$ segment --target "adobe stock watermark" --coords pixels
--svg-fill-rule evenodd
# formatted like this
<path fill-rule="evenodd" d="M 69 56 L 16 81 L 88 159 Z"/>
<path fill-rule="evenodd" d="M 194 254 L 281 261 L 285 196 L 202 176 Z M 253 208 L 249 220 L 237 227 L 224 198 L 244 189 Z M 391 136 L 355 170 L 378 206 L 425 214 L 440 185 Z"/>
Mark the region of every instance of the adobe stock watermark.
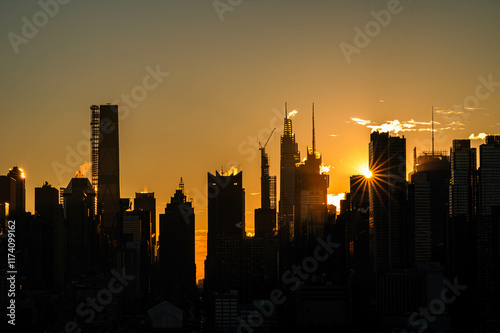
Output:
<path fill-rule="evenodd" d="M 243 0 L 214 0 L 212 3 L 216 12 L 219 17 L 220 21 L 223 22 L 224 20 L 224 13 L 234 11 L 235 7 L 236 7 L 243 3 Z"/>
<path fill-rule="evenodd" d="M 148 65 L 145 69 L 147 73 L 142 80 L 142 84 L 134 86 L 128 94 L 123 93 L 120 97 L 112 101 L 112 105 L 118 105 L 118 116 L 119 120 L 125 120 L 129 115 L 131 109 L 136 109 L 142 101 L 144 101 L 150 92 L 156 89 L 170 74 L 169 72 L 162 72 L 158 63 L 154 69 Z M 85 129 L 81 131 L 84 137 L 80 140 L 74 148 L 69 145 L 66 146 L 66 156 L 64 162 L 55 161 L 51 164 L 60 184 L 63 182 L 63 176 L 67 173 L 74 174 L 76 168 L 80 166 L 90 157 L 91 149 L 91 142 L 90 144 L 91 134 L 90 129 Z M 103 119 L 100 125 L 101 136 L 98 138 L 101 143 L 102 134 L 114 130 L 105 124 L 110 120 Z"/>
<path fill-rule="evenodd" d="M 326 241 L 319 237 L 316 239 L 318 244 L 313 253 L 313 256 L 307 257 L 303 259 L 301 265 L 294 265 L 288 270 L 283 273 L 281 281 L 292 293 L 299 289 L 303 282 L 309 279 L 310 275 L 317 271 L 320 262 L 324 262 L 333 254 L 334 250 L 340 247 L 340 243 L 332 243 L 330 236 L 326 236 Z M 276 306 L 284 303 L 287 299 L 282 289 L 273 289 L 269 295 L 269 300 L 264 300 L 254 301 L 253 304 L 256 309 L 246 316 L 247 318 L 238 317 L 238 324 L 237 333 L 252 333 L 254 329 L 261 326 L 264 322 L 264 317 L 268 318 L 273 315 Z"/>
<path fill-rule="evenodd" d="M 355 35 L 353 39 L 353 45 L 346 42 L 341 42 L 339 46 L 348 64 L 351 64 L 353 54 L 358 54 L 369 45 L 372 39 L 378 36 L 381 32 L 382 28 L 386 28 L 391 23 L 393 16 L 401 13 L 404 9 L 399 0 L 389 0 L 387 4 L 387 9 L 383 9 L 377 12 L 373 10 L 370 13 L 374 19 L 366 23 L 363 30 L 357 26 L 354 27 Z"/>
<path fill-rule="evenodd" d="M 71 0 L 39 0 L 38 4 L 41 9 L 33 14 L 31 20 L 24 16 L 21 19 L 22 23 L 20 35 L 10 31 L 7 36 L 15 53 L 19 54 L 19 46 L 22 44 L 26 44 L 38 34 L 39 30 L 46 26 L 51 18 L 54 18 L 59 12 L 60 6 L 68 4 Z"/>
<path fill-rule="evenodd" d="M 126 275 L 125 268 L 123 268 L 121 274 L 114 269 L 110 272 L 113 276 L 108 283 L 107 288 L 102 289 L 97 292 L 96 297 L 87 297 L 86 302 L 81 302 L 76 309 L 76 314 L 83 319 L 84 317 L 89 316 L 83 321 L 89 325 L 96 317 L 96 312 L 102 312 L 105 306 L 109 305 L 113 299 L 113 294 L 121 293 L 128 285 L 130 281 L 134 280 L 135 276 Z M 65 326 L 65 333 L 80 333 L 82 330 L 77 322 L 73 321 L 68 321 Z"/>
<path fill-rule="evenodd" d="M 417 312 L 412 313 L 409 318 L 409 323 L 413 328 L 418 328 L 418 332 L 424 331 L 427 327 L 427 323 L 435 321 L 437 315 L 442 314 L 445 310 L 445 305 L 453 303 L 461 293 L 463 291 L 467 289 L 467 285 L 459 285 L 457 276 L 456 276 L 452 285 L 447 279 L 443 281 L 446 287 L 442 289 L 441 294 L 439 299 L 435 299 L 429 302 L 428 308 L 419 308 L 418 314 Z"/>

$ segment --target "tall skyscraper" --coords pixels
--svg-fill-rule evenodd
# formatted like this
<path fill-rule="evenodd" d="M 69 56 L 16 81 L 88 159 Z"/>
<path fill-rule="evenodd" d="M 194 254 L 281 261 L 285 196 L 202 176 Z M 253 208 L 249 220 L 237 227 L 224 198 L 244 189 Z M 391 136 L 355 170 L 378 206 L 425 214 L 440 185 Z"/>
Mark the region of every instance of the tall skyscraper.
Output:
<path fill-rule="evenodd" d="M 329 176 L 321 171 L 322 161 L 322 155 L 316 150 L 315 137 L 314 114 L 314 105 L 313 103 L 312 120 L 312 147 L 307 147 L 307 152 L 306 161 L 296 164 L 295 200 L 294 205 L 295 209 L 294 236 L 299 242 L 303 242 L 311 238 L 322 237 L 327 219 L 328 210 L 327 205 L 327 190 L 329 186 Z"/>
<path fill-rule="evenodd" d="M 241 284 L 241 261 L 242 241 L 245 235 L 245 191 L 242 185 L 242 173 L 222 175 L 217 172 L 215 175 L 208 173 L 208 223 L 207 246 L 207 257 L 205 267 L 205 286 L 214 291 L 222 288 L 226 290 L 239 288 Z"/>
<path fill-rule="evenodd" d="M 295 164 L 300 162 L 300 155 L 298 151 L 298 146 L 295 140 L 295 135 L 292 131 L 292 120 L 288 117 L 287 108 L 287 104 L 285 103 L 284 133 L 281 137 L 281 148 L 280 171 L 280 189 L 279 212 L 278 218 L 280 234 L 283 240 L 291 241 L 294 237 L 294 215 L 295 187 Z"/>
<path fill-rule="evenodd" d="M 15 207 L 10 209 L 11 215 L 20 216 L 26 212 L 25 207 L 26 203 L 25 180 L 26 176 L 24 170 L 15 166 L 8 172 L 7 176 L 15 180 Z"/>
<path fill-rule="evenodd" d="M 469 291 L 460 296 L 454 304 L 457 322 L 462 321 L 461 326 L 467 325 L 468 321 L 464 318 L 464 314 L 474 313 L 477 309 L 473 295 L 475 276 L 477 269 L 476 255 L 477 241 L 475 224 L 477 203 L 477 188 L 476 149 L 471 147 L 470 140 L 453 140 L 450 153 L 451 171 L 451 176 L 449 188 L 449 217 L 446 230 L 446 260 L 445 273 L 448 279 L 457 279 L 461 284 L 469 286 Z"/>
<path fill-rule="evenodd" d="M 120 208 L 119 204 L 120 194 L 119 149 L 118 105 L 100 105 L 99 118 L 99 131 L 98 158 L 98 179 L 97 202 L 98 208 L 101 213 L 101 227 L 105 234 L 109 235 L 112 240 L 117 240 L 117 227 L 118 223 L 117 219 Z"/>
<path fill-rule="evenodd" d="M 478 315 L 485 320 L 498 320 L 498 316 L 500 312 L 500 306 L 498 300 L 500 297 L 500 136 L 496 135 L 486 136 L 484 144 L 480 145 L 480 165 L 478 173 L 479 177 L 478 192 L 478 214 L 475 225 L 476 245 L 475 251 L 476 256 L 474 261 L 477 266 L 477 270 L 475 280 L 478 292 L 476 303 L 477 301 Z"/>
<path fill-rule="evenodd" d="M 411 224 L 413 230 L 409 231 L 415 241 L 413 254 L 415 262 L 437 261 L 444 265 L 444 248 L 446 223 L 448 215 L 448 211 L 450 172 L 450 165 L 449 156 L 446 156 L 444 152 L 437 153 L 424 152 L 415 160 L 414 171 L 410 174 L 409 197 L 412 199 L 410 203 L 412 219 Z"/>
<path fill-rule="evenodd" d="M 500 206 L 500 135 L 490 135 L 485 138 L 485 143 L 480 146 L 480 165 L 478 175 L 479 173 L 478 202 L 478 215 L 492 215 L 492 206 Z"/>
<path fill-rule="evenodd" d="M 162 283 L 163 295 L 168 302 L 180 308 L 184 311 L 184 316 L 185 324 L 189 325 L 194 323 L 195 316 L 194 311 L 195 307 L 196 289 L 195 241 L 195 216 L 191 200 L 190 202 L 184 192 L 184 184 L 181 178 L 178 188 L 165 209 L 165 213 L 160 215 L 160 272 L 162 279 Z"/>
<path fill-rule="evenodd" d="M 208 173 L 208 239 L 207 256 L 214 252 L 216 244 L 216 237 L 219 235 L 233 236 L 238 239 L 242 239 L 245 234 L 245 191 L 242 185 L 242 173 L 224 175 L 216 172 L 216 176 Z"/>
<path fill-rule="evenodd" d="M 141 210 L 146 211 L 150 214 L 151 228 L 151 233 L 150 237 L 151 251 L 153 261 L 156 261 L 157 251 L 157 247 L 158 231 L 156 217 L 156 200 L 154 192 L 141 192 L 139 193 L 135 193 L 134 206 L 134 210 Z"/>
<path fill-rule="evenodd" d="M 58 189 L 51 186 L 46 181 L 42 187 L 35 187 L 35 203 L 36 219 L 40 227 L 41 238 L 38 245 L 37 252 L 40 256 L 37 260 L 43 268 L 43 274 L 42 278 L 51 280 L 49 285 L 59 287 L 63 285 L 65 268 L 67 266 L 66 259 L 67 249 L 66 244 L 67 238 L 62 207 L 59 203 L 59 193 Z"/>
<path fill-rule="evenodd" d="M 266 141 L 265 145 L 260 147 L 261 153 L 261 208 L 255 210 L 255 237 L 264 237 L 269 238 L 274 236 L 274 232 L 276 229 L 276 176 L 269 176 L 269 159 L 268 155 L 265 151 Z M 271 136 L 269 136 L 269 140 Z"/>
<path fill-rule="evenodd" d="M 450 157 L 451 167 L 450 195 L 449 206 L 449 210 L 450 216 L 455 218 L 460 217 L 464 218 L 467 222 L 471 222 L 476 212 L 477 174 L 476 149 L 470 147 L 470 140 L 453 140 Z"/>
<path fill-rule="evenodd" d="M 403 267 L 404 253 L 403 233 L 404 221 L 404 206 L 406 190 L 406 139 L 389 135 L 389 133 L 372 132 L 370 136 L 369 151 L 369 166 L 372 176 L 369 181 L 370 245 L 370 255 L 373 268 L 376 273 L 386 272 L 394 268 L 399 268 Z"/>
<path fill-rule="evenodd" d="M 364 175 L 354 175 L 350 177 L 350 194 L 345 196 L 348 201 L 348 211 L 346 221 L 346 226 L 345 230 L 346 236 L 346 244 L 350 263 L 358 272 L 361 262 L 365 266 L 369 266 L 369 184 L 369 178 Z"/>
<path fill-rule="evenodd" d="M 7 219 L 11 213 L 11 211 L 15 213 L 16 201 L 16 181 L 9 176 L 3 174 L 0 178 L 0 230 L 6 228 Z"/>

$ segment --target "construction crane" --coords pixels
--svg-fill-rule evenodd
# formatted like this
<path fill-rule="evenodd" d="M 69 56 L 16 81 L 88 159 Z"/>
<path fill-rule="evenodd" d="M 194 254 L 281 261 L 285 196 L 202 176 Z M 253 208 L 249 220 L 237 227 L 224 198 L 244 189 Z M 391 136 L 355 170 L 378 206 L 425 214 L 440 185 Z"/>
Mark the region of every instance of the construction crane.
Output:
<path fill-rule="evenodd" d="M 263 147 L 259 141 L 259 150 L 264 150 L 268 143 L 272 135 L 276 128 L 273 128 L 273 129 L 270 134 L 265 144 L 264 145 Z"/>

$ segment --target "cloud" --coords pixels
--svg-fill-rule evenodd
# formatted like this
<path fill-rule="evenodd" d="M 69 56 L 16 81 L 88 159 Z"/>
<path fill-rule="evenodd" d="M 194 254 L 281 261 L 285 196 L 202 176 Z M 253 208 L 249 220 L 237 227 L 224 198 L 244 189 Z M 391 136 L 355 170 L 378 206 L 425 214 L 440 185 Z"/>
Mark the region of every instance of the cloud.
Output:
<path fill-rule="evenodd" d="M 481 108 L 465 107 L 464 105 L 464 109 L 470 111 L 480 110 L 484 110 L 486 108 Z"/>
<path fill-rule="evenodd" d="M 330 134 L 330 136 L 335 137 L 339 136 L 336 134 Z"/>
<path fill-rule="evenodd" d="M 366 127 L 373 129 L 372 130 L 372 132 L 378 131 L 381 132 L 393 132 L 396 134 L 400 132 L 412 131 L 416 131 L 415 127 L 417 126 L 414 124 L 405 122 L 403 123 L 396 119 L 396 120 L 386 122 L 386 123 L 379 125 L 370 125 Z"/>
<path fill-rule="evenodd" d="M 396 119 L 391 121 L 387 121 L 381 124 L 358 118 L 352 117 L 351 119 L 358 124 L 370 128 L 374 133 L 375 131 L 382 132 L 391 132 L 397 134 L 400 132 L 413 132 L 432 131 L 432 121 L 417 121 L 413 119 L 402 121 Z M 446 125 L 448 127 L 437 128 L 436 125 L 441 125 L 441 123 L 437 121 L 434 121 L 434 125 L 435 127 L 434 131 L 450 129 L 461 129 L 464 124 L 457 121 L 451 123 Z"/>
<path fill-rule="evenodd" d="M 360 125 L 364 125 L 363 126 L 371 123 L 371 121 L 369 120 L 360 119 L 360 118 L 351 117 L 351 120 L 355 122 Z"/>
<path fill-rule="evenodd" d="M 380 103 L 384 103 L 386 102 L 382 99 L 380 99 L 379 101 Z"/>
<path fill-rule="evenodd" d="M 445 115 L 460 115 L 464 113 L 465 112 L 459 111 L 451 110 L 440 109 L 442 110 L 435 110 L 435 113 Z"/>
<path fill-rule="evenodd" d="M 473 140 L 484 140 L 486 138 L 487 134 L 485 133 L 480 133 L 476 136 L 473 135 L 475 134 L 471 134 L 468 139 Z"/>
<path fill-rule="evenodd" d="M 464 126 L 466 125 L 458 121 L 454 121 L 450 123 L 445 125 L 445 126 L 454 127 L 460 126 Z"/>

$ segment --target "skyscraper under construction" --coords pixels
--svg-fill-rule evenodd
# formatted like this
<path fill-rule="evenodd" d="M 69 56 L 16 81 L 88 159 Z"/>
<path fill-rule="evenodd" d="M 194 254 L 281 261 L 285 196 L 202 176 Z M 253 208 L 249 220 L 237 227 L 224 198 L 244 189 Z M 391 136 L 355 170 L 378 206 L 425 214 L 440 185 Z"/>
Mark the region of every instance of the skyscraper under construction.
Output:
<path fill-rule="evenodd" d="M 92 178 L 92 186 L 97 192 L 97 209 L 100 214 L 100 223 L 103 233 L 109 236 L 111 240 L 117 240 L 117 231 L 120 193 L 119 152 L 118 106 L 114 105 L 106 104 L 99 107 L 95 105 L 91 105 L 91 127 L 92 131 L 91 144 Z"/>

